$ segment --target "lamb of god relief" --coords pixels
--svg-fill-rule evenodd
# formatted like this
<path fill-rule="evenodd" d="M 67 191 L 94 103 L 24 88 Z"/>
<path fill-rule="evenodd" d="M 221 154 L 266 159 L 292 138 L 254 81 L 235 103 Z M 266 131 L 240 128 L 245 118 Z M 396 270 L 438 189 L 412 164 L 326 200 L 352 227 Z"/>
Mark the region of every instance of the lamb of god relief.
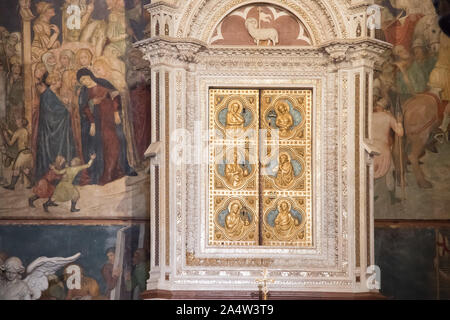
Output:
<path fill-rule="evenodd" d="M 209 182 L 209 244 L 215 246 L 284 246 L 307 247 L 312 246 L 312 193 L 311 160 L 312 148 L 312 131 L 311 124 L 312 90 L 262 90 L 210 89 Z"/>
<path fill-rule="evenodd" d="M 296 17 L 291 13 L 280 7 L 267 4 L 252 4 L 238 8 L 233 11 L 220 22 L 216 28 L 211 39 L 211 44 L 216 45 L 242 45 L 249 46 L 253 45 L 260 46 L 307 46 L 312 45 L 312 41 L 309 32 L 304 24 Z"/>

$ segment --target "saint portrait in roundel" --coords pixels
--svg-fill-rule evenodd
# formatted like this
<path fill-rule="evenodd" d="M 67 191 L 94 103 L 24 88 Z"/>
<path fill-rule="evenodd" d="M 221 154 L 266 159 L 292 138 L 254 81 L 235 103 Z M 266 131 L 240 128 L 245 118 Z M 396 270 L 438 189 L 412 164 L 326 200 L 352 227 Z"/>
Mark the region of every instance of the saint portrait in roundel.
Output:
<path fill-rule="evenodd" d="M 237 149 L 227 151 L 227 155 L 222 158 L 216 166 L 216 177 L 224 182 L 228 188 L 234 189 L 238 189 L 244 187 L 249 181 L 255 173 L 254 167 L 244 155 L 237 151 Z"/>
<path fill-rule="evenodd" d="M 230 202 L 228 206 L 228 214 L 225 219 L 225 229 L 228 235 L 233 238 L 239 238 L 244 232 L 250 224 L 248 217 L 244 215 L 241 216 L 242 205 L 239 200 L 235 200 Z"/>
<path fill-rule="evenodd" d="M 293 150 L 289 151 L 283 148 L 279 155 L 273 157 L 269 163 L 261 169 L 264 174 L 265 178 L 275 184 L 275 186 L 281 189 L 286 189 L 291 188 L 295 185 L 297 181 L 300 181 L 305 172 L 305 166 L 304 159 L 302 159 L 300 155 Z"/>
<path fill-rule="evenodd" d="M 293 166 L 291 162 L 291 158 L 289 154 L 285 152 L 284 152 L 280 154 L 279 159 L 278 169 L 275 180 L 278 185 L 282 187 L 286 187 L 290 185 L 294 179 L 294 170 Z"/>
<path fill-rule="evenodd" d="M 253 220 L 253 215 L 247 207 L 238 199 L 232 199 L 224 208 L 220 209 L 217 215 L 216 223 L 222 230 L 224 234 L 228 239 L 233 240 L 243 240 L 248 231 L 252 224 Z"/>
<path fill-rule="evenodd" d="M 217 133 L 219 138 L 224 139 L 242 139 L 250 127 L 255 126 L 254 107 L 255 97 L 246 97 L 237 95 L 233 95 L 226 98 L 217 99 L 214 108 Z"/>
<path fill-rule="evenodd" d="M 277 130 L 279 138 L 284 139 L 297 138 L 298 132 L 300 128 L 304 123 L 305 117 L 302 111 L 302 107 L 295 101 L 287 97 L 281 97 L 272 102 L 267 102 L 270 104 L 264 112 L 264 120 L 268 128 L 272 130 Z"/>
<path fill-rule="evenodd" d="M 281 137 L 285 137 L 289 135 L 290 133 L 291 127 L 292 127 L 294 123 L 293 118 L 290 112 L 290 108 L 288 104 L 284 102 L 278 102 L 275 107 L 276 117 L 276 125 L 277 127 L 280 131 L 280 135 Z"/>
<path fill-rule="evenodd" d="M 294 236 L 295 232 L 301 221 L 296 217 L 294 217 L 291 211 L 292 205 L 287 201 L 281 201 L 277 204 L 278 214 L 274 221 L 276 235 L 283 239 L 289 239 Z"/>
<path fill-rule="evenodd" d="M 270 241 L 284 241 L 288 242 L 302 239 L 301 233 L 306 221 L 304 213 L 302 209 L 296 207 L 290 199 L 286 198 L 282 198 L 275 204 L 273 208 L 269 209 L 264 219 L 270 232 L 265 238 Z"/>

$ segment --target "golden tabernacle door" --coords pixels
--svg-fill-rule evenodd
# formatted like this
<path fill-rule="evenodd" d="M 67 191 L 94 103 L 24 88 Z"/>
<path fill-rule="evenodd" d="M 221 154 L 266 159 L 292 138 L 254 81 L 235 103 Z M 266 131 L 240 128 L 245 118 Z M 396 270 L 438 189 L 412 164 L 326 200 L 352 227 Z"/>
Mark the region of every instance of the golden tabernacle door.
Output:
<path fill-rule="evenodd" d="M 312 246 L 312 180 L 311 176 L 312 154 L 312 90 L 262 90 L 210 89 L 209 146 L 209 246 L 283 246 L 308 247 Z"/>

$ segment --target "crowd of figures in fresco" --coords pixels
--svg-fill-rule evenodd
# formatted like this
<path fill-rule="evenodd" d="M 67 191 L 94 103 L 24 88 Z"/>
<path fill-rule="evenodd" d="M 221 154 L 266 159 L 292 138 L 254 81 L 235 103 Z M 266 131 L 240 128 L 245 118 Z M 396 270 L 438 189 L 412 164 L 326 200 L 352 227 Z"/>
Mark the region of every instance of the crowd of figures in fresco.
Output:
<path fill-rule="evenodd" d="M 10 153 L 10 158 L 7 152 L 11 150 L 3 137 L 5 131 L 9 130 L 10 134 L 14 129 L 17 130 L 16 122 L 12 115 L 15 114 L 22 116 L 24 104 L 24 84 L 22 70 L 22 55 L 21 32 L 14 32 L 10 33 L 6 28 L 0 26 L 0 114 L 2 135 L 0 135 L 1 149 L 1 154 L 2 160 L 0 164 L 0 183 L 5 184 L 6 180 L 3 174 L 3 168 L 10 166 L 16 155 Z M 20 125 L 22 128 L 22 120 L 20 119 Z"/>
<path fill-rule="evenodd" d="M 393 205 L 400 200 L 395 192 L 396 186 L 405 189 L 406 185 L 417 184 L 420 189 L 428 189 L 433 187 L 433 182 L 424 173 L 421 167 L 426 153 L 438 153 L 440 144 L 444 145 L 448 144 L 448 131 L 450 107 L 448 103 L 450 99 L 450 39 L 439 28 L 437 15 L 431 1 L 383 0 L 378 3 L 383 6 L 383 19 L 381 28 L 384 40 L 392 44 L 393 48 L 387 52 L 381 70 L 376 76 L 374 82 L 374 107 L 372 131 L 373 142 L 381 154 L 375 157 L 375 179 L 379 180 L 384 179 Z M 405 181 L 405 172 L 413 172 L 416 181 Z"/>
<path fill-rule="evenodd" d="M 34 208 L 36 199 L 46 199 L 44 211 L 60 202 L 72 201 L 71 212 L 80 211 L 75 204 L 81 195 L 77 186 L 92 185 L 102 186 L 126 176 L 136 176 L 138 171 L 143 168 L 143 155 L 150 142 L 150 92 L 145 62 L 140 51 L 132 47 L 132 42 L 142 39 L 149 22 L 144 12 L 141 0 L 128 1 L 120 0 L 61 0 L 61 8 L 55 8 L 53 2 L 33 2 L 31 9 L 35 17 L 31 23 L 32 32 L 31 55 L 31 88 L 25 88 L 24 83 L 22 37 L 20 32 L 9 33 L 6 28 L 0 26 L 0 119 L 1 123 L 0 146 L 0 182 L 6 190 L 14 191 L 18 183 L 22 183 L 33 192 L 28 205 Z M 81 11 L 80 28 L 69 28 L 67 7 L 75 4 Z M 31 97 L 31 116 L 26 117 L 25 106 L 27 96 Z"/>

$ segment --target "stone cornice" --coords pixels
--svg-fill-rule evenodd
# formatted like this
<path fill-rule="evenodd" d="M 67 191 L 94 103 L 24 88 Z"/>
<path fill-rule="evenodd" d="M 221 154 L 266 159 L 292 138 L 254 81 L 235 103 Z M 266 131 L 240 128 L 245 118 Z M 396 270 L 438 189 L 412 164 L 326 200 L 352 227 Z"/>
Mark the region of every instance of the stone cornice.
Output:
<path fill-rule="evenodd" d="M 215 56 L 264 56 L 279 57 L 277 56 L 286 57 L 292 56 L 295 57 L 302 56 L 319 57 L 323 55 L 320 52 L 318 47 L 307 46 L 301 47 L 280 47 L 282 46 L 274 47 L 259 47 L 253 46 L 249 47 L 229 46 L 210 46 L 206 51 L 202 52 L 202 55 Z"/>
<path fill-rule="evenodd" d="M 262 57 L 266 57 L 298 60 L 300 58 L 317 59 L 319 64 L 336 65 L 343 63 L 351 63 L 355 66 L 362 65 L 373 66 L 381 63 L 383 54 L 387 49 L 393 48 L 391 44 L 376 39 L 370 38 L 335 40 L 327 42 L 320 46 L 288 47 L 262 47 L 214 46 L 208 46 L 204 43 L 196 39 L 183 39 L 164 36 L 160 36 L 141 41 L 133 45 L 144 53 L 144 58 L 149 61 L 151 66 L 164 65 L 175 67 L 188 68 L 193 64 L 197 64 L 202 60 L 217 57 L 229 58 Z"/>

